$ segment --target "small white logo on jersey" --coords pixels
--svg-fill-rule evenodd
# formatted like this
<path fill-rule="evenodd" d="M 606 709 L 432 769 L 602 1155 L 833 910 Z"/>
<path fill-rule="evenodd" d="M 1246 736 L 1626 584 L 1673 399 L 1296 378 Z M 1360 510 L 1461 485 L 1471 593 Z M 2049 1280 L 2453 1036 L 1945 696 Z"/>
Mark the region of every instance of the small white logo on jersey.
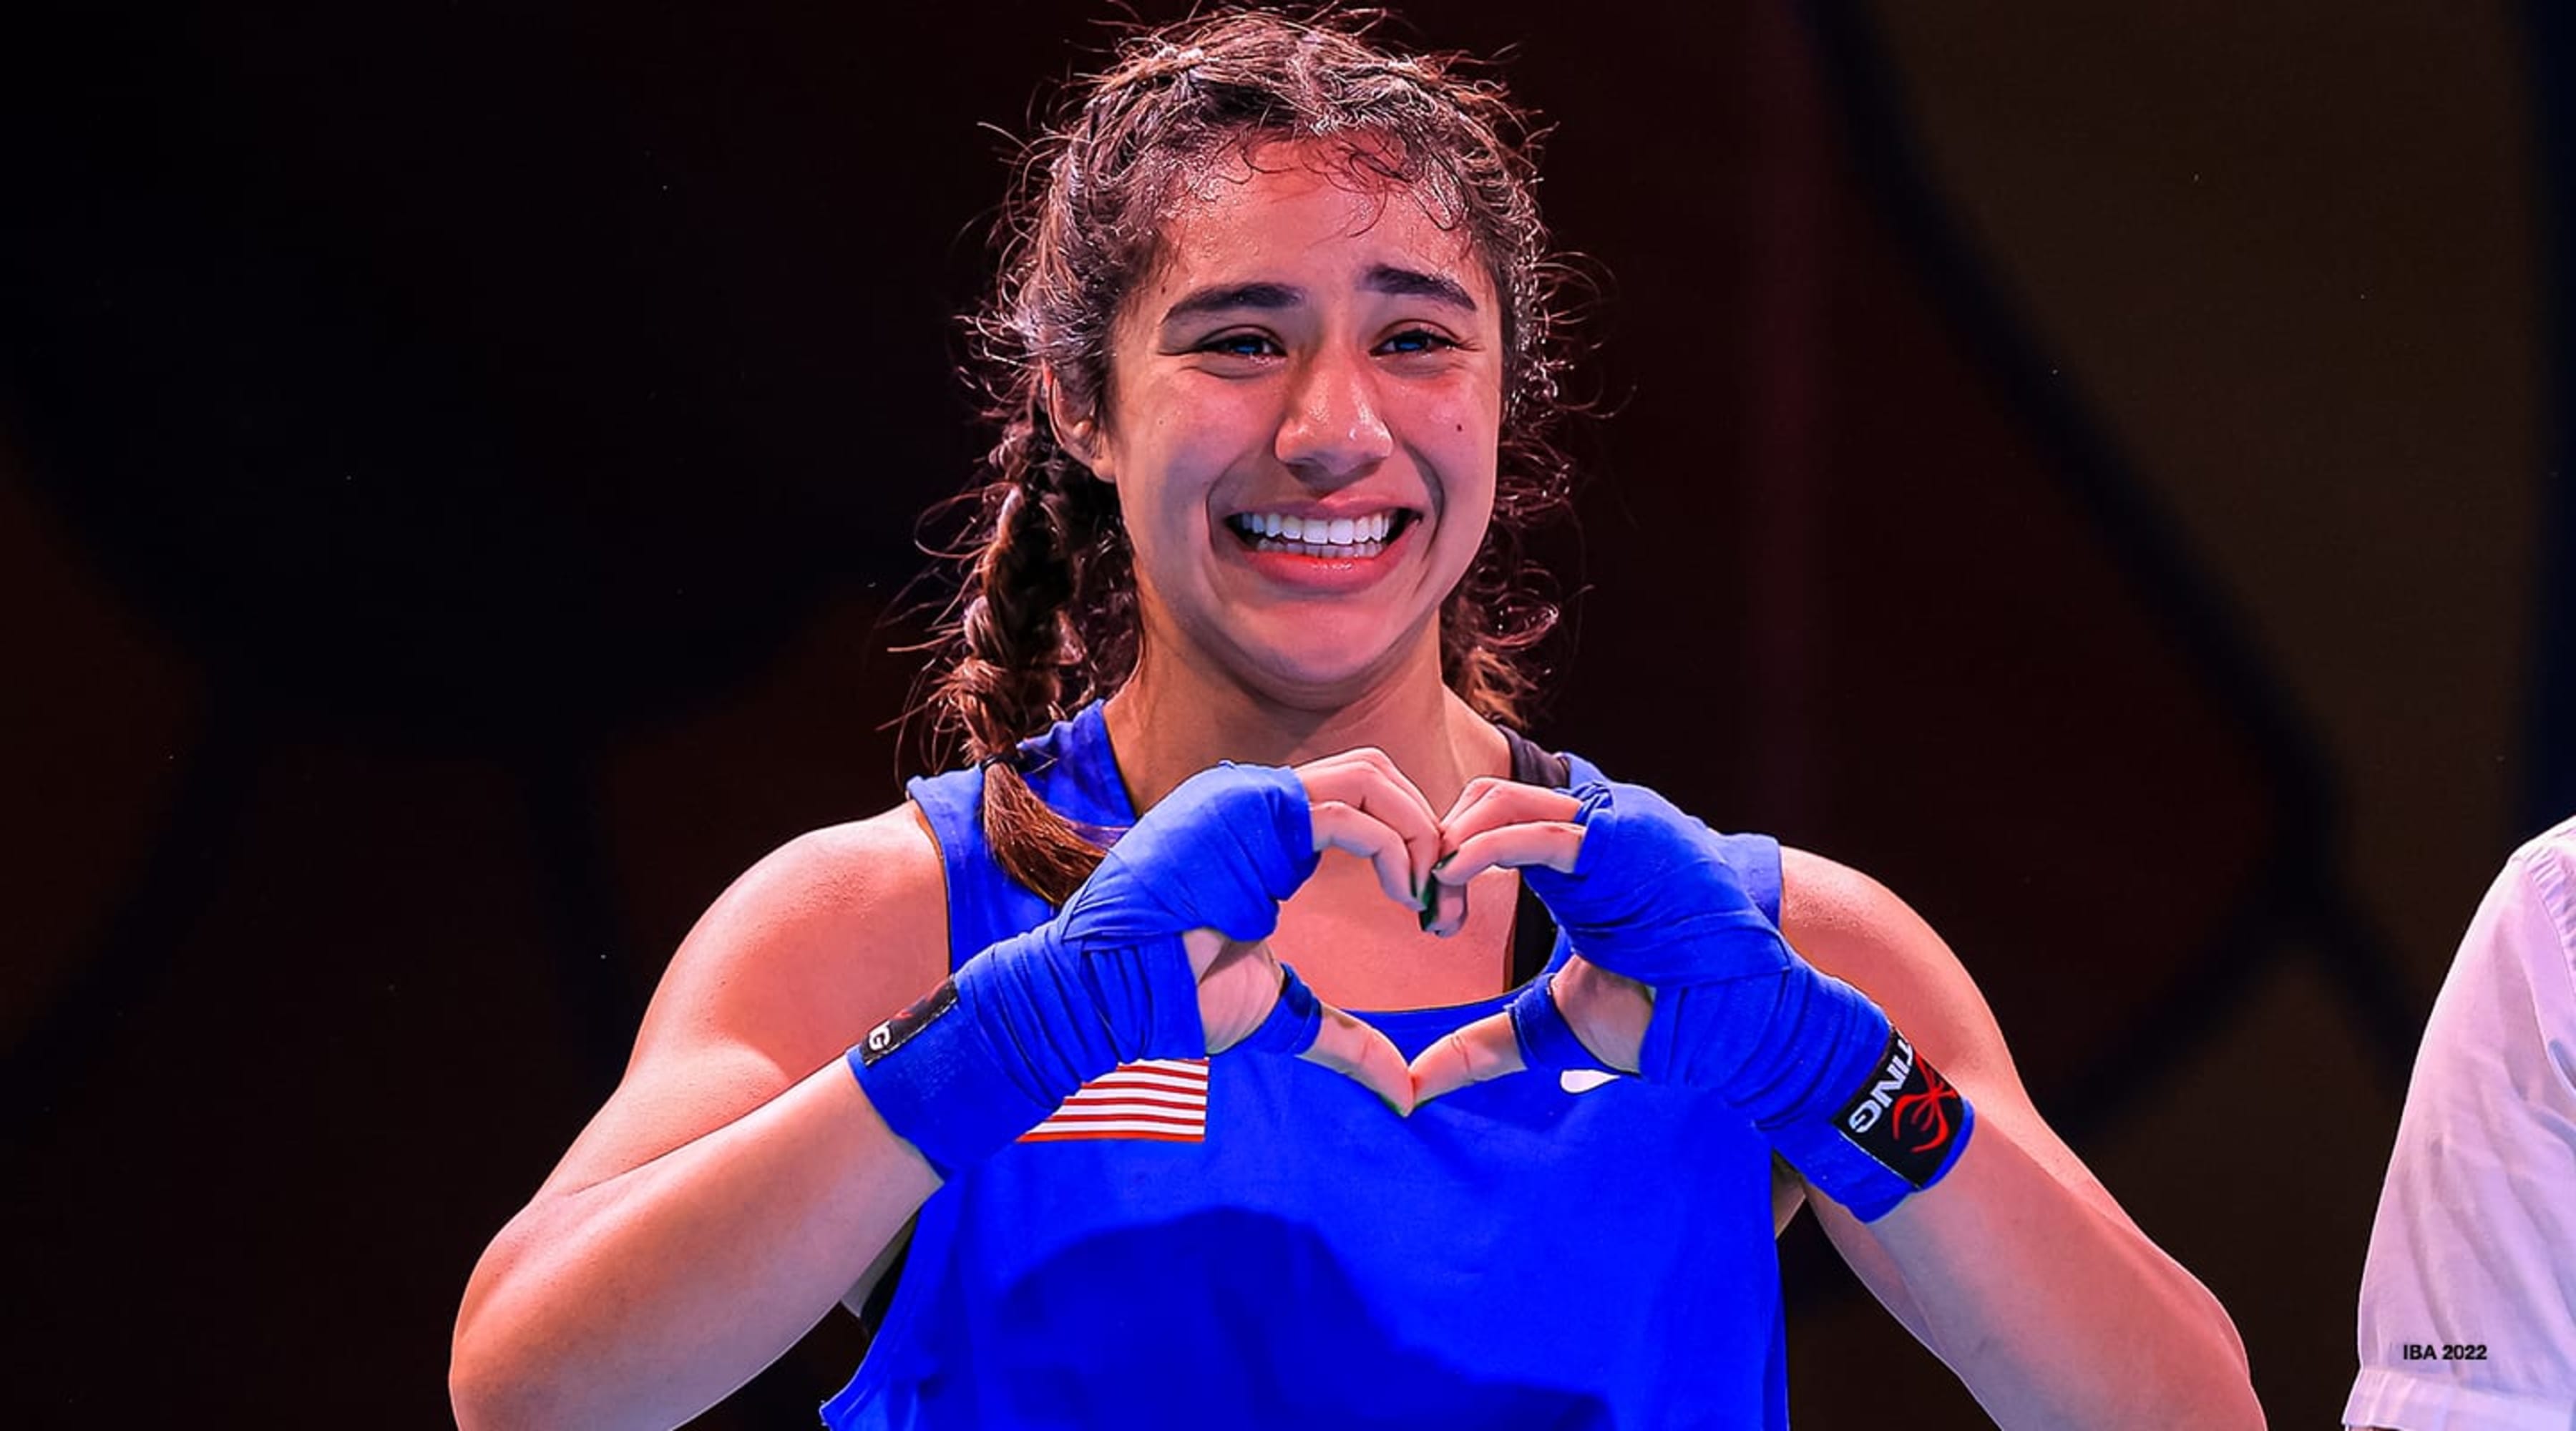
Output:
<path fill-rule="evenodd" d="M 1580 1094 L 1616 1080 L 1620 1075 L 1600 1069 L 1568 1069 L 1561 1072 L 1560 1087 L 1569 1094 Z"/>

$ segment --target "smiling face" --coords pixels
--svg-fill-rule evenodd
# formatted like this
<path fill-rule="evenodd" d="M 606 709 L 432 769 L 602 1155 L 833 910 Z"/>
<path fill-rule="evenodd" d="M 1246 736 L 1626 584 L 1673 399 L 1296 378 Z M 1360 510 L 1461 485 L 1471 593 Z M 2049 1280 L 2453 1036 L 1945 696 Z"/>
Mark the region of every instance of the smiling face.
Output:
<path fill-rule="evenodd" d="M 1344 703 L 1424 662 L 1436 684 L 1441 601 L 1468 570 L 1484 537 L 1494 500 L 1504 361 L 1498 302 L 1486 270 L 1457 227 L 1443 230 L 1407 190 L 1359 183 L 1323 145 L 1266 145 L 1204 177 L 1163 223 L 1158 261 L 1122 306 L 1111 334 L 1108 391 L 1099 421 L 1058 424 L 1096 476 L 1115 485 L 1135 559 L 1146 673 L 1164 661 L 1227 677 L 1268 699 L 1307 708 Z"/>

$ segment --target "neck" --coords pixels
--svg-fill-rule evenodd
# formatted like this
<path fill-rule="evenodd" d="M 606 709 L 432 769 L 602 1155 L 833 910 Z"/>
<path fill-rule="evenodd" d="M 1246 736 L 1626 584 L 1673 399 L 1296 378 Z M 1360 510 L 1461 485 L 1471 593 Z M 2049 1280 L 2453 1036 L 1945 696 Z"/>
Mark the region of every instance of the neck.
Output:
<path fill-rule="evenodd" d="M 1140 655 L 1136 671 L 1106 703 L 1103 715 L 1124 781 L 1139 811 L 1150 807 L 1188 777 L 1223 760 L 1290 767 L 1366 745 L 1385 751 L 1439 813 L 1449 809 L 1468 780 L 1480 775 L 1509 775 L 1509 748 L 1498 730 L 1440 682 L 1435 630 L 1423 650 L 1390 676 L 1351 698 L 1315 704 L 1287 702 L 1182 662 L 1156 659 L 1151 641 Z"/>

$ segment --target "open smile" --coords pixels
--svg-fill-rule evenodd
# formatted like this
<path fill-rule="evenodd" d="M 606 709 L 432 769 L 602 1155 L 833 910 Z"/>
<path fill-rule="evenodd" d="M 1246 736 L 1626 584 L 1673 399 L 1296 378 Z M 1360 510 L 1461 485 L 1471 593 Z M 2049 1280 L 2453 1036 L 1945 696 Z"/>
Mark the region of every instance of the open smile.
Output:
<path fill-rule="evenodd" d="M 1406 509 L 1388 509 L 1372 513 L 1330 518 L 1256 512 L 1239 513 L 1224 520 L 1240 541 L 1253 552 L 1333 560 L 1369 559 L 1380 554 L 1413 524 L 1418 514 Z"/>

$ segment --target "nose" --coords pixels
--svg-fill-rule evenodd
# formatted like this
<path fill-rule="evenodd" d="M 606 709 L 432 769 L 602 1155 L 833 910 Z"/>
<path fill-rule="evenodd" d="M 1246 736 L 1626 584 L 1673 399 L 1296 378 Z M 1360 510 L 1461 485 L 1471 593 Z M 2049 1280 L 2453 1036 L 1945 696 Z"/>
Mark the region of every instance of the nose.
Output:
<path fill-rule="evenodd" d="M 1378 374 L 1366 355 L 1336 348 L 1315 353 L 1300 365 L 1292 384 L 1288 408 L 1276 438 L 1275 453 L 1281 462 L 1312 480 L 1338 482 L 1362 475 L 1392 454 L 1392 439 L 1379 402 Z"/>

